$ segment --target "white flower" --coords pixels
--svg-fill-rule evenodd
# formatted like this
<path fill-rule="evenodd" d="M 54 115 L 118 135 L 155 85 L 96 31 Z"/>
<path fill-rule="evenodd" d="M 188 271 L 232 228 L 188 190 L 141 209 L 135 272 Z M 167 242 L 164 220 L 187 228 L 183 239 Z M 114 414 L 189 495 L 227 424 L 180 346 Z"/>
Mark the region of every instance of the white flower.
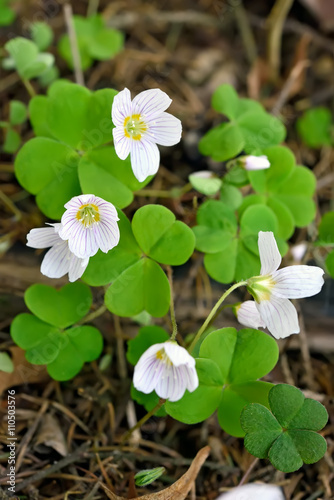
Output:
<path fill-rule="evenodd" d="M 168 95 L 159 89 L 146 90 L 137 95 L 131 103 L 131 95 L 129 90 L 126 88 L 115 96 L 112 108 L 112 120 L 115 126 L 113 133 L 114 143 L 117 155 L 124 161 L 130 153 L 132 169 L 137 179 L 142 183 L 148 176 L 156 173 L 160 163 L 160 154 L 157 145 L 170 146 L 177 144 L 181 139 L 182 126 L 180 120 L 165 112 L 172 102 Z"/>
<path fill-rule="evenodd" d="M 294 260 L 296 263 L 301 262 L 306 253 L 307 249 L 307 244 L 304 242 L 302 242 L 292 247 L 290 250 Z"/>
<path fill-rule="evenodd" d="M 177 401 L 183 397 L 186 389 L 191 393 L 197 388 L 199 383 L 197 373 L 195 367 L 195 360 L 184 348 L 180 346 L 174 341 L 168 341 L 166 342 L 153 345 L 148 349 L 143 354 L 135 367 L 133 382 L 136 389 L 146 394 L 150 394 L 154 389 L 158 396 L 164 399 L 168 399 L 172 402 Z"/>
<path fill-rule="evenodd" d="M 242 162 L 242 164 L 245 169 L 250 171 L 255 170 L 259 170 L 266 169 L 270 167 L 270 163 L 267 157 L 268 156 L 263 155 L 259 156 L 249 155 L 248 156 L 244 156 L 238 159 Z"/>
<path fill-rule="evenodd" d="M 300 333 L 297 311 L 293 305 L 288 299 L 294 299 L 312 296 L 320 292 L 324 282 L 323 278 L 324 270 L 315 266 L 297 265 L 277 270 L 281 262 L 281 257 L 273 233 L 259 231 L 258 243 L 261 265 L 260 276 L 254 277 L 247 280 L 247 288 L 255 300 L 255 305 L 260 317 L 256 319 L 254 315 L 254 307 L 251 316 L 251 321 L 245 326 L 251 326 L 260 319 L 264 327 L 264 324 L 275 338 L 284 338 L 294 333 Z M 247 318 L 245 314 L 243 317 L 243 324 L 246 324 Z"/>
<path fill-rule="evenodd" d="M 235 313 L 240 324 L 252 328 L 257 329 L 261 327 L 265 328 L 266 326 L 261 317 L 257 309 L 254 301 L 249 300 L 235 306 Z"/>
<path fill-rule="evenodd" d="M 81 277 L 85 270 L 89 262 L 89 258 L 81 259 L 74 255 L 69 249 L 68 242 L 61 239 L 58 233 L 61 227 L 61 223 L 55 223 L 46 228 L 37 228 L 30 231 L 27 236 L 27 246 L 40 249 L 51 247 L 51 248 L 45 255 L 41 267 L 41 273 L 50 278 L 59 278 L 68 273 L 70 283 L 71 282 L 75 281 Z"/>
<path fill-rule="evenodd" d="M 243 485 L 232 489 L 230 491 L 219 496 L 216 500 L 286 500 L 281 489 L 275 485 L 259 484 L 252 483 L 252 484 Z"/>
<path fill-rule="evenodd" d="M 61 221 L 62 226 L 59 231 L 59 236 L 64 240 L 68 240 L 69 250 L 80 258 L 86 258 L 95 255 L 100 248 L 105 254 L 111 249 L 118 244 L 120 236 L 119 229 L 117 223 L 119 219 L 115 207 L 110 203 L 92 194 L 86 194 L 72 198 L 65 206 L 66 210 L 63 215 Z"/>

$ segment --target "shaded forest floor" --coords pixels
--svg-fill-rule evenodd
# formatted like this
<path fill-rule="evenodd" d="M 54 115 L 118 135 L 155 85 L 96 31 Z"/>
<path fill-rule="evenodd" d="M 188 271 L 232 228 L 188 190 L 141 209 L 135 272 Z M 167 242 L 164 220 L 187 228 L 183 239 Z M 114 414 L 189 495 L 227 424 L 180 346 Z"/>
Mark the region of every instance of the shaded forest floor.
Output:
<path fill-rule="evenodd" d="M 168 418 L 151 418 L 126 446 L 119 447 L 120 437 L 145 413 L 143 408 L 129 401 L 132 369 L 125 359 L 126 341 L 136 335 L 139 325 L 133 321 L 115 318 L 108 312 L 94 321 L 105 338 L 104 354 L 112 355 L 112 363 L 103 370 L 99 362 L 87 363 L 79 375 L 69 382 L 59 383 L 50 379 L 43 367 L 34 367 L 25 361 L 23 351 L 14 346 L 9 334 L 10 324 L 16 314 L 26 311 L 23 299 L 24 291 L 33 283 L 51 283 L 40 272 L 41 256 L 25 246 L 25 237 L 30 228 L 43 225 L 45 218 L 36 207 L 34 199 L 19 186 L 13 174 L 13 157 L 1 153 L 0 170 L 1 192 L 13 202 L 22 215 L 19 221 L 0 199 L 0 348 L 10 352 L 14 363 L 20 370 L 0 376 L 1 406 L 0 498 L 6 498 L 6 441 L 7 389 L 14 386 L 16 392 L 17 472 L 17 494 L 30 499 L 88 499 L 109 498 L 104 487 L 129 498 L 160 490 L 176 481 L 186 470 L 199 449 L 209 443 L 212 452 L 201 471 L 191 498 L 215 499 L 219 493 L 237 485 L 253 463 L 246 482 L 261 481 L 282 486 L 287 500 L 310 500 L 334 498 L 333 426 L 334 342 L 333 283 L 328 278 L 321 295 L 301 302 L 301 334 L 280 342 L 280 362 L 266 380 L 294 384 L 325 405 L 330 414 L 330 421 L 324 433 L 329 446 L 325 458 L 315 465 L 309 465 L 292 474 L 277 472 L 267 461 L 257 461 L 244 449 L 242 440 L 223 434 L 215 415 L 202 424 L 187 426 Z M 101 1 L 99 7 L 109 26 L 124 30 L 126 37 L 125 50 L 111 61 L 96 63 L 85 74 L 85 84 L 91 89 L 110 87 L 121 90 L 126 86 L 135 94 L 148 88 L 162 88 L 173 100 L 170 111 L 182 120 L 184 130 L 182 142 L 176 148 L 162 149 L 162 166 L 149 188 L 167 190 L 186 184 L 190 172 L 209 168 L 222 176 L 222 165 L 200 155 L 197 147 L 198 141 L 209 128 L 220 120 L 210 106 L 211 95 L 219 84 L 231 83 L 240 94 L 259 99 L 267 109 L 281 117 L 288 129 L 287 143 L 297 156 L 297 162 L 312 169 L 318 180 L 316 198 L 319 220 L 322 213 L 333 208 L 334 154 L 332 149 L 311 150 L 303 146 L 296 133 L 295 122 L 301 112 L 316 105 L 323 105 L 333 109 L 334 38 L 302 4 L 295 2 L 285 24 L 282 36 L 282 57 L 278 79 L 273 83 L 268 79 L 267 40 L 266 20 L 273 2 L 245 1 L 246 12 L 255 35 L 257 56 L 251 63 L 251 55 L 243 43 L 234 2 L 175 0 L 167 2 L 131 0 L 110 2 Z M 197 331 L 224 287 L 209 280 L 204 271 L 201 254 L 196 254 L 190 263 L 174 270 L 176 315 L 181 335 Z M 173 210 L 177 217 L 191 226 L 195 223 L 194 192 L 188 192 L 180 200 L 138 196 L 126 212 L 128 216 L 145 203 L 161 203 Z M 0 87 L 4 115 L 12 98 L 28 102 L 27 93 L 16 74 L 3 71 Z M 16 36 L 22 35 L 24 21 L 33 19 L 41 8 L 38 2 L 30 1 L 21 6 L 17 20 L 11 27 L 1 30 L 2 46 L 14 32 Z M 135 491 L 133 476 L 139 470 L 159 466 L 166 467 L 166 474 L 151 486 Z M 43 10 L 57 38 L 66 31 L 61 3 L 55 2 L 53 11 Z M 59 57 L 54 45 L 53 50 L 62 77 L 74 80 L 73 74 Z M 216 326 L 238 326 L 231 313 L 225 312 L 216 321 Z M 296 243 L 314 235 L 316 227 L 296 231 L 293 239 Z M 85 16 L 87 1 L 72 2 L 74 12 Z M 25 141 L 34 135 L 28 123 L 20 131 Z M 94 307 L 99 308 L 104 297 L 96 288 Z M 170 330 L 169 317 L 154 322 Z M 68 280 L 62 279 L 51 284 L 62 285 Z M 35 84 L 37 92 L 45 92 Z"/>

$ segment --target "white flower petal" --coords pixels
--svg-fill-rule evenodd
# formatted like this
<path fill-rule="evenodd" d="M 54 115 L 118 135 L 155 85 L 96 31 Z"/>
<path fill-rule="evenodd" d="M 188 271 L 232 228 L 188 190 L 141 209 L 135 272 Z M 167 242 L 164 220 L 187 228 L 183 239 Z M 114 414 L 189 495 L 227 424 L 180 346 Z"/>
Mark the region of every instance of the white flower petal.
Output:
<path fill-rule="evenodd" d="M 94 256 L 97 252 L 99 248 L 96 238 L 95 232 L 93 229 L 84 227 L 80 222 L 73 227 L 73 231 L 68 240 L 69 250 L 81 259 Z"/>
<path fill-rule="evenodd" d="M 71 198 L 64 206 L 67 210 L 71 209 L 75 210 L 79 209 L 81 205 L 88 203 L 89 203 L 93 195 L 89 194 L 82 194 L 82 195 Z"/>
<path fill-rule="evenodd" d="M 68 247 L 67 242 L 62 240 L 58 237 L 58 241 L 46 254 L 42 262 L 41 269 L 41 273 L 46 276 L 50 278 L 59 278 L 63 276 L 68 273 L 70 264 L 71 253 Z"/>
<path fill-rule="evenodd" d="M 189 392 L 193 392 L 198 387 L 199 383 L 198 375 L 195 367 L 191 367 L 187 366 L 188 367 L 180 367 L 183 368 L 187 375 L 187 382 L 186 386 Z"/>
<path fill-rule="evenodd" d="M 260 231 L 258 237 L 258 244 L 261 263 L 261 269 L 260 274 L 265 275 L 270 274 L 277 270 L 281 262 L 281 256 L 279 251 L 277 245 L 273 232 L 264 232 Z"/>
<path fill-rule="evenodd" d="M 240 324 L 244 325 L 244 326 L 257 329 L 260 327 L 266 328 L 266 325 L 261 317 L 259 312 L 254 301 L 249 300 L 242 303 L 237 309 L 237 318 Z"/>
<path fill-rule="evenodd" d="M 170 366 L 166 367 L 156 386 L 155 390 L 159 397 L 174 402 L 182 398 L 185 392 L 186 388 L 186 380 L 181 377 L 180 371 L 179 371 L 181 367 Z"/>
<path fill-rule="evenodd" d="M 253 170 L 259 170 L 266 169 L 270 167 L 270 163 L 266 155 L 256 156 L 251 155 L 243 157 L 244 167 L 245 169 L 250 171 Z"/>
<path fill-rule="evenodd" d="M 69 270 L 68 274 L 70 283 L 71 282 L 73 282 L 79 279 L 83 274 L 86 269 L 89 262 L 89 258 L 83 259 L 81 259 L 77 257 L 73 254 L 71 254 L 69 266 Z"/>
<path fill-rule="evenodd" d="M 146 363 L 146 365 L 142 368 L 141 377 L 136 384 L 134 380 L 134 386 L 143 393 L 148 394 L 155 390 L 157 382 L 157 373 L 160 378 L 164 368 L 164 367 L 160 360 L 153 356 L 152 355 L 150 362 Z"/>
<path fill-rule="evenodd" d="M 149 120 L 153 119 L 159 115 L 169 107 L 172 101 L 167 94 L 159 89 L 151 89 L 142 92 L 135 97 L 132 102 L 132 114 L 137 114 L 145 117 Z"/>
<path fill-rule="evenodd" d="M 61 228 L 62 224 L 60 223 L 45 223 L 51 226 L 53 226 L 54 229 L 57 234 Z"/>
<path fill-rule="evenodd" d="M 117 211 L 115 207 L 115 206 L 99 197 L 95 197 L 95 199 L 91 202 L 99 207 L 101 218 L 108 219 L 110 219 L 114 221 L 118 221 L 119 219 Z"/>
<path fill-rule="evenodd" d="M 147 139 L 143 138 L 139 141 L 132 140 L 131 149 L 131 163 L 133 172 L 135 176 L 138 180 L 140 182 L 144 181 L 148 176 L 156 173 L 159 167 L 160 163 L 160 154 L 157 145 Z"/>
<path fill-rule="evenodd" d="M 116 153 L 121 160 L 125 160 L 128 156 L 130 152 L 131 142 L 132 139 L 125 136 L 124 129 L 123 125 L 122 127 L 117 128 L 119 127 L 113 129 L 113 136 Z"/>
<path fill-rule="evenodd" d="M 149 127 L 148 133 L 151 139 L 155 142 L 160 145 L 167 146 L 171 146 L 176 144 L 180 142 L 182 131 L 182 125 L 180 120 L 172 115 L 164 112 L 159 116 L 152 121 L 148 123 Z"/>
<path fill-rule="evenodd" d="M 161 361 L 156 355 L 159 350 L 163 349 L 164 343 L 156 344 L 152 346 L 143 353 L 135 367 L 134 372 L 133 383 L 135 388 L 143 393 L 148 394 L 153 391 L 157 383 L 159 375 L 160 377 L 164 369 L 164 365 Z"/>
<path fill-rule="evenodd" d="M 282 490 L 278 487 L 274 485 L 260 484 L 255 484 L 253 483 L 244 485 L 234 488 L 227 492 L 219 496 L 216 500 L 285 500 Z"/>
<path fill-rule="evenodd" d="M 190 355 L 186 349 L 180 346 L 175 342 L 167 341 L 164 345 L 165 352 L 173 364 L 173 365 L 177 367 L 181 365 L 186 365 L 191 367 L 195 367 L 195 359 Z"/>
<path fill-rule="evenodd" d="M 296 265 L 294 266 L 287 267 L 273 273 L 272 277 L 275 282 L 272 292 L 275 296 L 285 298 L 295 299 L 298 298 L 309 297 L 319 293 L 324 283 L 323 275 L 324 271 L 320 267 L 303 265 Z"/>
<path fill-rule="evenodd" d="M 97 245 L 101 250 L 102 252 L 106 253 L 118 244 L 120 238 L 120 234 L 118 226 L 116 221 L 112 221 L 108 223 L 101 222 L 96 230 L 95 235 Z"/>
<path fill-rule="evenodd" d="M 131 94 L 129 90 L 126 88 L 117 94 L 114 98 L 112 108 L 112 120 L 115 126 L 124 126 L 125 117 L 126 118 L 132 114 Z"/>
<path fill-rule="evenodd" d="M 294 333 L 299 333 L 300 329 L 299 327 L 297 311 L 291 302 L 287 299 L 280 298 L 273 295 L 271 295 L 270 300 L 262 300 L 259 304 L 255 303 L 262 318 L 271 334 L 277 339 L 286 337 Z"/>
<path fill-rule="evenodd" d="M 31 230 L 27 235 L 27 241 L 26 245 L 29 247 L 41 249 L 50 247 L 57 243 L 60 238 L 56 232 L 54 227 L 47 227 L 45 228 L 36 228 Z"/>

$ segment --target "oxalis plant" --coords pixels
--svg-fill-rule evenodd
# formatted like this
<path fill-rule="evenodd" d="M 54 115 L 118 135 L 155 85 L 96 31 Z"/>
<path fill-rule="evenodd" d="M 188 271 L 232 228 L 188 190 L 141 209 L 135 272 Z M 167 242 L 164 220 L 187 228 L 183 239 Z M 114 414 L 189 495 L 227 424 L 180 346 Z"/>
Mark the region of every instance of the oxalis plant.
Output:
<path fill-rule="evenodd" d="M 59 289 L 46 285 L 34 284 L 25 292 L 25 300 L 29 313 L 18 314 L 11 326 L 11 334 L 15 343 L 26 351 L 26 359 L 34 365 L 46 365 L 49 375 L 59 381 L 69 380 L 80 371 L 84 363 L 97 359 L 103 351 L 102 334 L 88 323 L 107 309 L 114 315 L 131 318 L 145 314 L 155 318 L 162 318 L 170 311 L 172 332 L 154 325 L 143 326 L 128 344 L 127 359 L 134 367 L 132 398 L 145 407 L 148 413 L 122 437 L 123 444 L 151 415 L 169 415 L 180 422 L 193 424 L 204 421 L 216 411 L 221 428 L 232 436 L 244 437 L 246 449 L 256 457 L 267 459 L 279 470 L 289 472 L 319 460 L 326 452 L 326 442 L 318 432 L 327 424 L 327 412 L 321 404 L 304 396 L 298 388 L 285 384 L 276 385 L 262 380 L 276 365 L 279 354 L 277 340 L 299 333 L 298 314 L 291 300 L 318 294 L 322 288 L 324 271 L 318 266 L 297 265 L 280 268 L 282 259 L 289 249 L 288 242 L 297 227 L 304 227 L 314 220 L 316 208 L 312 199 L 316 179 L 310 169 L 297 165 L 291 150 L 281 145 L 286 133 L 284 125 L 254 100 L 241 98 L 229 84 L 218 87 L 212 98 L 212 106 L 221 115 L 221 123 L 204 135 L 199 144 L 200 153 L 224 164 L 222 178 L 208 171 L 193 173 L 184 187 L 174 189 L 168 196 L 177 198 L 192 188 L 203 195 L 197 205 L 196 224 L 190 228 L 163 205 L 148 204 L 138 209 L 130 221 L 123 211 L 156 174 L 160 164 L 159 146 L 173 146 L 181 140 L 182 128 L 180 120 L 167 112 L 172 100 L 159 89 L 147 90 L 131 98 L 130 90 L 117 91 L 109 88 L 93 91 L 63 79 L 52 82 L 45 95 L 34 95 L 29 101 L 29 117 L 35 136 L 22 146 L 15 159 L 15 174 L 22 187 L 35 196 L 38 207 L 51 221 L 41 228 L 32 228 L 26 237 L 28 247 L 47 250 L 42 259 L 41 272 L 52 279 L 68 275 L 69 283 Z M 179 336 L 173 301 L 172 266 L 181 266 L 190 259 L 195 250 L 204 254 L 204 265 L 209 277 L 222 284 L 222 294 L 197 333 L 190 332 L 184 340 Z M 38 53 L 21 40 L 20 47 L 28 46 L 32 54 L 29 62 L 17 54 L 13 41 L 7 48 L 27 88 L 31 89 L 30 79 L 45 70 L 50 58 Z M 252 299 L 231 305 L 242 328 L 214 329 L 214 319 L 221 313 L 230 294 L 243 286 Z M 91 312 L 92 294 L 90 287 L 103 287 L 105 305 Z M 137 484 L 148 484 L 163 472 L 163 467 L 139 474 Z"/>

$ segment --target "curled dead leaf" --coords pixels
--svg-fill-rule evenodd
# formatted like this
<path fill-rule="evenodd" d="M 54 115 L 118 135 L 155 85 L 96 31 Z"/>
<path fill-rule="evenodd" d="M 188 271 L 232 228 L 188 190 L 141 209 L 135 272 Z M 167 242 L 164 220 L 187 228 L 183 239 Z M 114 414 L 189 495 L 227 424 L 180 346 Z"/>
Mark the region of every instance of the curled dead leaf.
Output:
<path fill-rule="evenodd" d="M 0 383 L 0 394 L 9 388 L 12 387 L 28 383 L 41 383 L 50 379 L 48 374 L 44 365 L 33 365 L 28 362 L 25 357 L 25 352 L 21 348 L 14 346 L 9 349 L 11 357 L 14 367 L 14 371 L 11 373 L 1 372 Z"/>
<path fill-rule="evenodd" d="M 68 452 L 65 438 L 63 432 L 61 428 L 58 420 L 51 413 L 47 413 L 44 418 L 41 422 L 35 441 L 35 447 L 37 450 L 39 445 L 45 445 L 46 447 L 50 447 L 57 451 L 61 456 L 66 456 Z"/>
<path fill-rule="evenodd" d="M 210 452 L 210 447 L 206 446 L 199 451 L 193 461 L 187 472 L 171 486 L 159 492 L 138 497 L 138 500 L 184 500 L 191 489 L 203 464 L 207 458 Z M 124 497 L 121 497 L 116 495 L 108 489 L 105 485 L 101 485 L 110 500 L 128 500 Z M 133 500 L 137 499 L 129 499 Z"/>

